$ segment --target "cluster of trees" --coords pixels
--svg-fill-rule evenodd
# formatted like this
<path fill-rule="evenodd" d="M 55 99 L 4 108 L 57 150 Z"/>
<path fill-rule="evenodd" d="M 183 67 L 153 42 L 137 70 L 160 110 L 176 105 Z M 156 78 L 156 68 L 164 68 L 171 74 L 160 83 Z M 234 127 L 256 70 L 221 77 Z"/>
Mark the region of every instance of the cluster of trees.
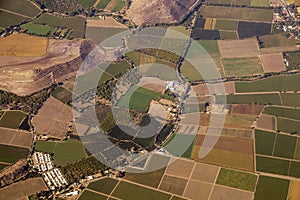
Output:
<path fill-rule="evenodd" d="M 287 69 L 290 70 L 300 70 L 300 51 L 298 50 L 299 51 L 285 52 L 283 54 L 284 58 L 288 61 L 288 64 Z"/>

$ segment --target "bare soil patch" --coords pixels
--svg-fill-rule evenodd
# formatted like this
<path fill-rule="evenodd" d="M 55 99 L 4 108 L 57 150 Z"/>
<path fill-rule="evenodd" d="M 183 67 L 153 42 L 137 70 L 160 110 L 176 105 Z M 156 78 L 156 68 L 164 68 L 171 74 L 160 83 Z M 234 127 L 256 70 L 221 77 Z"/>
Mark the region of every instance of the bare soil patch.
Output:
<path fill-rule="evenodd" d="M 96 27 L 113 28 L 127 28 L 126 26 L 118 22 L 112 17 L 107 17 L 104 19 L 87 19 L 86 22 L 86 26 L 89 27 Z"/>
<path fill-rule="evenodd" d="M 218 43 L 221 55 L 221 57 L 226 58 L 245 57 L 254 57 L 259 55 L 259 48 L 256 39 L 245 39 L 243 40 L 219 40 Z"/>
<path fill-rule="evenodd" d="M 192 87 L 193 91 L 197 94 L 195 95 L 204 95 L 221 94 L 234 94 L 235 92 L 235 86 L 234 82 L 224 82 L 226 83 L 222 83 L 224 85 L 222 86 L 221 87 L 221 83 L 216 84 L 200 84 L 193 86 Z M 224 89 L 226 91 L 223 91 L 223 87 Z"/>
<path fill-rule="evenodd" d="M 209 199 L 209 196 L 212 188 L 212 184 L 195 181 L 191 180 L 188 184 L 184 196 L 185 197 L 192 199 L 199 200 L 205 200 Z"/>
<path fill-rule="evenodd" d="M 179 159 L 175 161 L 167 167 L 165 174 L 181 177 L 185 178 L 189 178 L 189 177 L 192 172 L 193 166 L 194 166 L 194 162 L 181 159 Z"/>
<path fill-rule="evenodd" d="M 218 175 L 219 167 L 211 165 L 210 165 L 203 163 L 196 163 L 196 165 L 192 173 L 191 179 L 202 181 L 210 183 L 214 183 L 215 180 L 217 175 Z"/>
<path fill-rule="evenodd" d="M 233 105 L 232 106 L 232 111 L 231 109 L 232 114 L 244 114 L 255 115 L 259 115 L 261 112 L 264 106 L 262 105 L 257 105 L 241 104 L 235 104 Z"/>
<path fill-rule="evenodd" d="M 247 200 L 252 200 L 253 198 L 253 193 L 251 192 L 249 192 L 238 190 L 233 189 L 216 185 L 213 190 L 212 195 L 210 199 L 213 200 L 221 200 L 219 199 L 226 200 L 242 200 L 240 199 Z"/>
<path fill-rule="evenodd" d="M 0 128 L 0 138 L 1 144 L 12 145 L 26 148 L 30 148 L 32 146 L 33 140 L 33 134 L 29 132 L 18 130 L 13 130 L 2 128 Z"/>
<path fill-rule="evenodd" d="M 278 53 L 276 54 L 269 54 L 261 55 L 261 59 L 263 64 L 264 71 L 265 73 L 270 72 L 277 72 L 284 71 L 286 68 L 285 63 L 284 65 L 283 57 L 282 53 Z"/>
<path fill-rule="evenodd" d="M 275 130 L 275 120 L 276 120 L 274 116 L 270 115 L 262 114 L 258 119 L 256 122 L 256 127 L 263 129 L 271 130 Z"/>

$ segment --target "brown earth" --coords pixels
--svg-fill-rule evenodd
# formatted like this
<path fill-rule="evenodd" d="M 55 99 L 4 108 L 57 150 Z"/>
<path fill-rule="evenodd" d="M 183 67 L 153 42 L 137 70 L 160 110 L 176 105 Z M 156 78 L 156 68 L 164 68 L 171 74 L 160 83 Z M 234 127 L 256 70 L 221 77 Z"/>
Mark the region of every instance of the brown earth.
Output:
<path fill-rule="evenodd" d="M 8 129 L 4 128 L 0 128 L 0 143 L 3 144 L 12 145 L 27 148 L 31 148 L 33 141 L 33 134 L 29 132 L 25 131 Z"/>
<path fill-rule="evenodd" d="M 259 115 L 261 112 L 264 106 L 262 105 L 257 105 L 241 104 L 236 104 L 232 105 L 231 113 L 234 114 L 244 114 L 255 115 Z"/>
<path fill-rule="evenodd" d="M 197 200 L 205 200 L 209 199 L 209 196 L 212 189 L 212 184 L 201 182 L 190 180 L 188 184 L 185 192 L 184 197 L 186 197 L 190 199 Z"/>
<path fill-rule="evenodd" d="M 183 179 L 175 177 L 165 175 L 162 180 L 160 185 L 159 189 L 165 191 L 175 194 L 180 195 L 180 197 L 183 193 L 188 181 L 187 179 Z"/>
<path fill-rule="evenodd" d="M 212 194 L 210 199 L 213 200 L 221 200 L 219 199 L 226 200 L 252 200 L 253 198 L 253 194 L 254 193 L 245 191 L 237 190 L 236 190 L 232 188 L 225 187 L 219 186 L 218 185 L 214 187 Z"/>
<path fill-rule="evenodd" d="M 195 95 L 204 95 L 221 94 L 234 94 L 235 92 L 235 86 L 234 82 L 224 82 L 226 83 L 221 83 L 224 85 L 222 86 L 220 83 L 216 84 L 200 84 L 192 86 L 193 91 L 197 94 Z M 222 91 L 223 89 L 224 88 L 225 91 Z"/>
<path fill-rule="evenodd" d="M 282 53 L 278 53 L 276 54 L 269 54 L 261 55 L 261 59 L 263 64 L 264 71 L 265 73 L 270 72 L 277 72 L 284 71 L 286 68 L 285 63 L 284 65 L 283 57 Z"/>
<path fill-rule="evenodd" d="M 210 129 L 210 133 L 208 133 L 212 136 L 216 136 L 220 134 L 221 131 L 221 136 L 231 137 L 238 138 L 242 138 L 249 139 L 253 138 L 253 135 L 252 130 L 246 129 L 247 130 L 242 129 L 228 128 L 215 128 L 211 127 Z M 198 132 L 198 134 L 206 135 L 208 127 L 202 126 L 201 126 Z"/>
<path fill-rule="evenodd" d="M 8 186 L 0 189 L 0 200 L 13 200 L 18 199 L 29 196 L 36 193 L 43 191 L 47 191 L 49 189 L 48 188 L 41 177 L 37 178 L 33 178 L 18 182 Z"/>
<path fill-rule="evenodd" d="M 219 171 L 219 167 L 211 165 L 210 165 L 203 163 L 196 163 L 196 165 L 194 169 L 192 174 L 191 179 L 202 181 L 210 183 L 214 183 L 215 180 L 217 176 Z"/>
<path fill-rule="evenodd" d="M 151 1 L 145 0 L 133 0 L 129 8 L 126 12 L 126 16 L 131 20 L 137 25 L 151 25 L 159 23 L 169 23 L 180 22 L 190 12 L 197 0 L 176 0 L 172 1 L 162 0 L 155 0 Z"/>
<path fill-rule="evenodd" d="M 184 178 L 189 178 L 189 177 L 192 172 L 194 164 L 194 162 L 181 159 L 179 159 L 175 161 L 168 166 L 166 171 L 165 174 L 176 176 Z"/>
<path fill-rule="evenodd" d="M 300 186 L 300 182 L 298 181 L 291 181 L 289 190 L 288 197 L 287 199 L 292 200 L 296 200 L 300 199 L 300 189 L 299 191 Z"/>
<path fill-rule="evenodd" d="M 107 17 L 103 20 L 104 19 L 87 19 L 86 22 L 86 26 L 89 27 L 96 27 L 113 28 L 127 28 L 126 26 L 118 22 L 112 17 Z"/>
<path fill-rule="evenodd" d="M 275 122 L 276 118 L 274 116 L 270 115 L 262 114 L 258 119 L 256 122 L 256 127 L 263 129 L 271 130 L 275 130 Z"/>
<path fill-rule="evenodd" d="M 245 154 L 253 154 L 253 140 L 249 139 L 236 138 L 230 137 L 224 137 L 222 136 L 217 139 L 216 136 L 210 136 L 198 135 L 196 141 L 195 140 L 195 145 L 203 146 L 204 139 L 205 137 L 205 143 L 209 145 L 211 140 L 212 141 L 218 140 L 213 148 L 229 151 Z"/>
<path fill-rule="evenodd" d="M 254 57 L 259 55 L 260 54 L 258 45 L 256 39 L 245 39 L 241 40 L 219 40 L 218 43 L 221 55 L 222 58 L 226 58 L 243 57 Z"/>

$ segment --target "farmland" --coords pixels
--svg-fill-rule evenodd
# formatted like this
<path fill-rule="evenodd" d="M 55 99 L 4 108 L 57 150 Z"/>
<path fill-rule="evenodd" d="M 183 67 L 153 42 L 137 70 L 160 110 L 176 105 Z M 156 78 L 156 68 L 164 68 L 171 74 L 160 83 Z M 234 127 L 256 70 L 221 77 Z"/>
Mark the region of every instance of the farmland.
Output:
<path fill-rule="evenodd" d="M 255 130 L 255 148 L 256 154 L 268 155 L 272 155 L 274 147 L 276 134 L 274 133 L 269 132 L 260 130 Z"/>
<path fill-rule="evenodd" d="M 273 106 L 267 106 L 269 107 L 265 107 L 263 111 L 264 114 L 268 114 L 270 115 L 282 117 L 287 118 L 298 120 L 300 120 L 300 110 L 298 109 L 289 108 Z"/>
<path fill-rule="evenodd" d="M 261 59 L 263 64 L 264 70 L 265 73 L 272 72 L 277 72 L 284 71 L 286 68 L 285 63 L 284 65 L 283 57 L 281 53 L 276 53 L 274 54 L 267 54 L 261 55 Z"/>
<path fill-rule="evenodd" d="M 278 93 L 273 93 L 269 94 L 245 94 L 231 95 L 227 95 L 226 97 L 227 103 L 232 104 L 257 104 L 264 105 L 268 104 L 277 105 L 281 105 L 280 97 Z M 218 97 L 217 95 L 217 102 L 219 102 Z"/>
<path fill-rule="evenodd" d="M 127 30 L 128 29 L 122 28 L 116 28 L 98 27 L 90 27 L 92 26 L 88 27 L 87 28 L 85 37 L 89 39 L 93 40 L 98 43 L 100 43 L 104 41 L 112 36 Z"/>
<path fill-rule="evenodd" d="M 28 149 L 19 147 L 11 146 L 0 144 L 0 162 L 13 163 L 23 158 L 26 158 L 28 155 L 29 151 Z"/>
<path fill-rule="evenodd" d="M 14 12 L 18 14 L 23 15 L 30 17 L 33 17 L 37 15 L 40 11 L 40 9 L 39 9 L 30 2 L 31 1 L 25 0 L 17 0 L 13 2 L 9 1 L 4 1 L 2 0 L 1 3 L 0 8 L 6 10 Z"/>
<path fill-rule="evenodd" d="M 97 0 L 79 0 L 78 3 L 79 4 L 83 5 L 85 7 L 91 7 L 95 4 Z"/>
<path fill-rule="evenodd" d="M 7 19 L 5 20 L 1 20 L 0 25 L 0 27 L 4 28 L 4 29 L 10 26 L 16 25 L 19 24 L 24 21 L 30 20 L 30 18 L 25 17 L 18 15 L 13 14 L 2 10 L 0 10 L 0 15 L 1 19 Z"/>
<path fill-rule="evenodd" d="M 46 55 L 48 44 L 48 39 L 32 36 L 21 34 L 13 34 L 5 38 L 0 37 L 0 55 L 9 56 L 42 56 Z"/>
<path fill-rule="evenodd" d="M 238 27 L 238 34 L 240 39 L 245 38 L 251 37 L 259 35 L 265 35 L 270 34 L 272 25 L 271 23 L 266 23 L 248 22 L 239 22 Z"/>
<path fill-rule="evenodd" d="M 82 158 L 86 157 L 85 151 L 82 145 L 81 141 L 80 141 L 73 139 L 68 139 L 67 141 L 63 142 L 40 141 L 36 142 L 35 149 L 35 150 L 49 153 L 54 153 L 54 160 L 55 164 L 61 166 L 66 164 L 72 162 L 79 160 Z"/>
<path fill-rule="evenodd" d="M 292 133 L 300 133 L 300 121 L 291 120 L 282 118 L 277 118 L 277 130 L 281 132 Z"/>
<path fill-rule="evenodd" d="M 30 132 L 23 131 L 19 130 L 8 129 L 4 128 L 0 128 L 0 138 L 1 144 L 12 145 L 25 148 L 31 148 L 33 140 L 33 134 Z"/>
<path fill-rule="evenodd" d="M 62 102 L 62 103 L 66 104 L 70 103 L 70 102 L 72 99 L 72 93 L 68 90 L 63 87 L 58 87 L 53 91 L 52 90 L 51 95 L 55 98 Z"/>
<path fill-rule="evenodd" d="M 97 181 L 90 183 L 87 188 L 95 191 L 103 193 L 109 195 L 115 187 L 117 185 L 118 181 L 114 179 L 108 178 L 103 178 L 105 179 L 101 179 Z"/>
<path fill-rule="evenodd" d="M 80 197 L 77 199 L 82 200 L 91 200 L 95 199 L 100 200 L 106 200 L 107 198 L 107 196 L 102 195 L 98 193 L 93 192 L 88 190 L 84 190 Z"/>
<path fill-rule="evenodd" d="M 24 119 L 25 119 L 26 115 L 25 113 L 18 111 L 6 111 L 3 115 L 0 121 L 0 127 L 3 127 L 15 129 L 19 128 L 19 126 Z"/>

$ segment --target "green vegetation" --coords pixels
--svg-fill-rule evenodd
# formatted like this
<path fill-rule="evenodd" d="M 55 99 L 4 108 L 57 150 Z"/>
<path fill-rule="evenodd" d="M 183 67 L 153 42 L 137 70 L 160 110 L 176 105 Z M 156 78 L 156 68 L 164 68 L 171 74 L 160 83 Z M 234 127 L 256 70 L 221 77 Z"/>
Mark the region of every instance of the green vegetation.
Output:
<path fill-rule="evenodd" d="M 0 162 L 13 163 L 21 159 L 26 158 L 29 152 L 29 150 L 28 149 L 14 146 L 11 146 L 0 144 Z"/>
<path fill-rule="evenodd" d="M 300 162 L 297 162 L 291 161 L 290 170 L 289 175 L 293 177 L 300 178 Z"/>
<path fill-rule="evenodd" d="M 238 21 L 228 20 L 220 20 L 218 19 L 216 23 L 215 29 L 220 30 L 229 30 L 236 31 L 237 29 Z"/>
<path fill-rule="evenodd" d="M 125 2 L 123 1 L 119 1 L 113 9 L 112 11 L 115 12 L 120 12 L 124 6 L 125 4 Z"/>
<path fill-rule="evenodd" d="M 137 198 L 135 197 L 139 197 L 139 200 L 146 200 L 150 199 L 161 200 L 169 200 L 171 196 L 168 194 L 164 193 L 154 190 L 148 188 L 133 184 L 127 182 L 121 181 L 120 183 L 114 191 L 112 195 L 118 198 L 125 200 L 131 200 Z"/>
<path fill-rule="evenodd" d="M 0 121 L 0 127 L 3 127 L 15 129 L 19 128 L 19 126 L 26 116 L 26 114 L 22 112 L 18 111 L 6 111 L 2 117 Z"/>
<path fill-rule="evenodd" d="M 108 197 L 97 193 L 91 192 L 93 191 L 84 190 L 84 191 L 81 195 L 78 200 L 97 200 L 95 199 L 100 200 L 106 200 L 107 198 Z"/>
<path fill-rule="evenodd" d="M 281 93 L 282 103 L 283 101 L 282 105 L 284 106 L 299 107 L 300 107 L 300 103 L 299 99 L 300 97 L 300 93 L 283 93 L 282 95 Z M 296 85 L 293 83 L 292 83 L 292 84 Z M 279 105 L 278 103 L 277 105 Z"/>
<path fill-rule="evenodd" d="M 87 188 L 95 191 L 103 193 L 109 195 L 115 187 L 117 185 L 118 181 L 114 179 L 108 178 L 103 178 L 105 179 L 101 179 L 97 181 L 90 183 Z"/>
<path fill-rule="evenodd" d="M 33 5 L 30 1 L 26 0 L 19 0 L 11 1 L 1 0 L 0 3 L 0 8 L 17 13 L 23 15 L 30 17 L 33 17 L 37 15 L 40 11 L 37 7 Z"/>
<path fill-rule="evenodd" d="M 264 176 L 260 176 L 258 182 L 256 189 L 255 196 L 254 200 L 264 200 L 268 199 L 277 200 L 282 200 L 287 198 L 287 197 L 289 186 L 290 181 L 288 180 L 270 177 Z"/>
<path fill-rule="evenodd" d="M 279 94 L 275 93 L 273 94 L 249 94 L 231 95 L 227 95 L 226 98 L 228 104 L 256 104 L 263 105 L 270 104 L 277 105 L 281 105 Z M 222 102 L 222 96 L 216 96 L 217 103 L 218 102 Z"/>
<path fill-rule="evenodd" d="M 221 185 L 225 185 L 226 186 L 240 189 L 250 191 L 254 191 L 256 184 L 257 177 L 255 174 L 251 174 L 249 173 L 222 168 L 218 176 L 216 183 Z"/>
<path fill-rule="evenodd" d="M 271 34 L 273 35 L 269 35 L 259 36 L 259 40 L 262 44 L 262 46 L 266 48 L 271 47 L 289 46 L 293 46 L 296 45 L 294 39 L 289 39 L 285 36 L 281 34 Z"/>
<path fill-rule="evenodd" d="M 70 183 L 78 181 L 83 178 L 84 178 L 89 175 L 98 173 L 107 169 L 107 166 L 106 166 L 99 161 L 93 156 L 85 158 L 73 163 L 70 163 L 60 168 L 62 172 L 68 181 Z"/>
<path fill-rule="evenodd" d="M 35 150 L 40 151 L 51 153 L 54 153 L 54 161 L 56 165 L 61 166 L 66 164 L 72 162 L 79 160 L 85 157 L 86 157 L 85 151 L 83 147 L 81 142 L 75 139 L 68 139 L 67 141 L 63 142 L 40 141 L 37 141 L 35 146 Z"/>
<path fill-rule="evenodd" d="M 94 5 L 97 0 L 78 0 L 78 4 L 79 4 L 85 7 L 92 7 Z"/>
<path fill-rule="evenodd" d="M 229 40 L 233 39 L 237 39 L 237 33 L 233 31 L 219 31 L 220 35 L 220 38 L 224 40 L 231 39 Z"/>
<path fill-rule="evenodd" d="M 269 132 L 261 130 L 255 130 L 255 144 L 256 154 L 269 155 L 271 156 L 273 152 L 273 150 L 276 134 L 274 133 Z"/>
<path fill-rule="evenodd" d="M 96 6 L 97 8 L 104 9 L 108 4 L 111 0 L 100 0 L 98 4 Z"/>
<path fill-rule="evenodd" d="M 300 90 L 300 86 L 294 83 L 299 82 L 300 82 L 300 75 L 296 74 L 297 75 L 292 75 L 274 76 L 256 81 L 250 82 L 236 82 L 235 87 L 236 85 L 236 91 L 239 92 L 261 92 L 282 91 L 296 91 Z"/>
<path fill-rule="evenodd" d="M 105 70 L 105 72 L 112 76 L 117 77 L 126 72 L 126 70 L 130 69 L 131 67 L 131 65 L 126 61 L 125 60 L 115 63 L 112 64 L 108 66 Z"/>
<path fill-rule="evenodd" d="M 267 114 L 280 117 L 293 119 L 298 120 L 300 120 L 300 109 L 289 108 L 283 107 L 271 106 L 267 106 L 269 107 L 265 107 L 263 111 L 264 114 Z"/>
<path fill-rule="evenodd" d="M 8 164 L 0 164 L 0 170 L 1 170 L 8 166 Z"/>
<path fill-rule="evenodd" d="M 289 136 L 287 135 L 277 134 L 275 146 L 274 151 L 274 156 L 278 157 L 287 158 L 294 158 L 295 149 L 297 140 L 297 137 Z"/>
<path fill-rule="evenodd" d="M 52 90 L 51 95 L 63 103 L 66 104 L 72 101 L 72 93 L 64 88 L 62 87 L 58 87 L 53 91 Z"/>
<path fill-rule="evenodd" d="M 264 172 L 277 174 L 284 175 L 288 175 L 289 171 L 289 164 L 290 162 L 286 160 L 283 160 L 274 158 L 270 158 L 258 156 L 256 156 L 256 170 L 259 171 Z"/>
<path fill-rule="evenodd" d="M 277 118 L 277 130 L 281 132 L 292 133 L 294 134 L 297 133 L 299 134 L 300 132 L 300 121 L 296 121 L 282 118 L 278 117 L 280 118 Z"/>
<path fill-rule="evenodd" d="M 164 98 L 169 99 L 169 97 L 153 91 L 140 87 L 134 86 L 136 87 L 131 87 L 127 92 L 120 100 L 118 104 L 118 106 L 131 109 L 132 110 L 138 111 L 145 112 L 147 111 L 151 101 L 154 100 L 159 100 L 160 98 Z"/>
<path fill-rule="evenodd" d="M 1 20 L 0 23 L 0 27 L 4 28 L 4 29 L 9 27 L 10 26 L 17 25 L 26 20 L 28 20 L 31 18 L 27 18 L 22 16 L 17 15 L 7 12 L 6 12 L 2 10 L 0 10 L 0 17 L 1 19 L 5 19 L 6 20 Z"/>
<path fill-rule="evenodd" d="M 57 17 L 49 14 L 42 14 L 41 16 L 33 20 L 32 23 L 43 25 L 47 25 L 51 27 L 62 28 L 72 29 L 72 31 L 70 35 L 68 35 L 68 39 L 79 38 L 84 38 L 85 32 L 85 18 L 80 16 L 79 16 L 64 18 Z"/>
<path fill-rule="evenodd" d="M 88 39 L 90 39 L 96 42 L 96 43 L 100 43 L 104 41 L 112 36 L 127 30 L 128 29 L 122 28 L 115 28 L 97 27 L 87 27 L 85 37 Z"/>
<path fill-rule="evenodd" d="M 174 155 L 183 157 L 188 158 L 190 158 L 192 153 L 193 148 L 195 139 L 197 137 L 194 135 L 184 134 L 176 133 L 171 136 L 164 145 L 163 145 L 166 150 Z M 182 153 L 183 152 L 185 153 Z"/>
<path fill-rule="evenodd" d="M 28 24 L 24 24 L 20 27 L 25 30 L 26 30 L 27 33 L 41 36 L 46 36 L 51 33 L 50 32 L 54 30 L 55 29 L 47 25 L 41 25 L 30 23 L 26 23 Z"/>
<path fill-rule="evenodd" d="M 245 58 L 226 58 L 222 59 L 222 60 L 226 74 L 227 77 L 241 77 L 254 75 L 263 73 L 263 70 L 260 59 L 257 57 L 249 57 Z"/>
<path fill-rule="evenodd" d="M 269 7 L 270 5 L 269 0 L 251 0 L 251 6 L 262 7 Z"/>

